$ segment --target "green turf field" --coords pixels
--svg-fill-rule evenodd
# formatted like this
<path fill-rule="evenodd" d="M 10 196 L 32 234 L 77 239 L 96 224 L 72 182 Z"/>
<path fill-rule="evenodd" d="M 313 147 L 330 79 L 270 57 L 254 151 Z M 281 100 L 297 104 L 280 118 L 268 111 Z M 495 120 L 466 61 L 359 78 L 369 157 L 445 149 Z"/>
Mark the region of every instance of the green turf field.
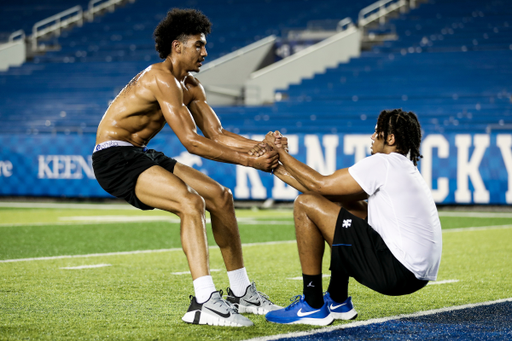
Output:
<path fill-rule="evenodd" d="M 248 315 L 256 325 L 249 328 L 234 328 L 187 325 L 180 320 L 188 307 L 193 288 L 186 261 L 179 242 L 179 223 L 175 216 L 159 211 L 144 212 L 117 206 L 82 206 L 58 208 L 0 208 L 0 340 L 36 339 L 41 340 L 241 340 L 261 336 L 313 329 L 315 327 L 298 325 L 288 326 L 270 324 L 261 316 Z M 380 295 L 352 281 L 349 289 L 359 316 L 358 321 L 427 310 L 512 297 L 512 214 L 441 212 L 443 230 L 443 256 L 437 284 L 432 284 L 410 296 L 392 297 Z M 302 281 L 293 279 L 301 276 L 294 236 L 292 212 L 288 210 L 261 211 L 237 210 L 246 266 L 250 279 L 256 281 L 259 290 L 269 295 L 276 304 L 288 305 L 291 297 L 302 292 Z M 217 287 L 226 290 L 228 280 L 219 250 L 213 246 L 210 251 L 212 275 Z M 329 254 L 324 258 L 324 273 L 328 274 Z M 215 245 L 209 230 L 208 235 L 210 245 Z M 335 321 L 335 325 L 349 322 Z M 324 289 L 329 281 L 324 278 Z"/>

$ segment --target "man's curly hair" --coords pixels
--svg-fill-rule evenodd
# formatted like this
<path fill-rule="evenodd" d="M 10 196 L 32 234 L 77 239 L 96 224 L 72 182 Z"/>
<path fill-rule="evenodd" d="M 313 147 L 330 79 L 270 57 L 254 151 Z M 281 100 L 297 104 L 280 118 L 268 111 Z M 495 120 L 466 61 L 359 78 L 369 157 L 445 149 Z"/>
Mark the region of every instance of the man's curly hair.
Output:
<path fill-rule="evenodd" d="M 194 35 L 203 33 L 206 35 L 211 32 L 211 23 L 205 15 L 199 11 L 194 9 L 179 9 L 175 8 L 168 12 L 166 17 L 159 23 L 154 32 L 155 44 L 156 42 L 155 49 L 159 54 L 160 58 L 165 59 L 171 53 L 172 43 L 175 40 L 185 41 L 186 36 Z"/>
<path fill-rule="evenodd" d="M 396 109 L 392 110 L 385 110 L 381 112 L 378 118 L 376 134 L 380 135 L 382 133 L 385 143 L 389 134 L 393 134 L 395 138 L 396 147 L 398 152 L 404 155 L 410 154 L 411 161 L 416 165 L 422 156 L 420 153 L 421 135 L 421 127 L 416 115 L 412 112 L 406 112 L 401 109 Z"/>

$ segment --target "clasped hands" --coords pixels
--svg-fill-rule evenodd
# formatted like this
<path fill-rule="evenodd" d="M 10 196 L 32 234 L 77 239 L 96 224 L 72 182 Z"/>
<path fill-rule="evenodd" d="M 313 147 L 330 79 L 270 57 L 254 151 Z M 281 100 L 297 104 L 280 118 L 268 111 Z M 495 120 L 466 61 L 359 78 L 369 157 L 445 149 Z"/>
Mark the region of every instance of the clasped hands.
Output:
<path fill-rule="evenodd" d="M 255 168 L 269 172 L 276 168 L 279 165 L 278 160 L 278 151 L 281 150 L 288 152 L 288 142 L 287 138 L 283 136 L 280 132 L 276 130 L 275 132 L 270 131 L 266 134 L 265 139 L 261 142 L 255 145 L 248 153 L 249 155 L 254 156 L 259 159 L 266 159 L 266 162 L 263 162 L 263 164 L 257 163 L 258 164 Z"/>

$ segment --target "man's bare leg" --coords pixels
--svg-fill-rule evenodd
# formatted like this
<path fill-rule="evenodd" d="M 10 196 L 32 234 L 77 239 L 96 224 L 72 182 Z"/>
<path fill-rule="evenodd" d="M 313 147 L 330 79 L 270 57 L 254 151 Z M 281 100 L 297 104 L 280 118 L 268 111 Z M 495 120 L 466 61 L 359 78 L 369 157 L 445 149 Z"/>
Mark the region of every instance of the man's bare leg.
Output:
<path fill-rule="evenodd" d="M 186 255 L 191 272 L 196 296 L 192 299 L 188 310 L 182 318 L 185 322 L 193 324 L 205 324 L 229 326 L 253 326 L 252 321 L 238 313 L 231 304 L 224 300 L 216 290 L 209 272 L 209 265 L 208 248 L 205 227 L 205 201 L 196 191 L 175 175 L 159 166 L 153 166 L 142 173 L 139 177 L 135 188 L 135 192 L 138 198 L 147 205 L 177 214 L 181 220 L 181 240 L 183 249 Z"/>
<path fill-rule="evenodd" d="M 205 201 L 206 209 L 210 212 L 212 225 L 212 229 L 215 240 L 221 251 L 226 267 L 227 271 L 231 271 L 242 268 L 244 266 L 241 242 L 234 207 L 233 198 L 230 190 L 226 188 L 204 174 L 190 167 L 178 163 L 175 167 L 174 174 L 186 183 L 190 185 Z"/>
<path fill-rule="evenodd" d="M 294 207 L 294 217 L 297 243 L 299 252 L 299 256 L 303 273 L 309 275 L 317 275 L 321 273 L 322 269 L 322 260 L 326 240 L 329 245 L 332 245 L 336 221 L 341 207 L 320 195 L 311 193 L 301 195 L 295 200 Z"/>
<path fill-rule="evenodd" d="M 135 189 L 135 192 L 138 198 L 147 205 L 170 212 L 174 213 L 180 217 L 181 235 L 181 242 L 188 261 L 193 280 L 203 276 L 209 275 L 208 248 L 205 227 L 205 203 L 201 196 L 196 193 L 193 189 L 176 176 L 159 166 L 153 166 L 139 175 Z"/>
<path fill-rule="evenodd" d="M 275 305 L 268 299 L 257 292 L 255 285 L 252 285 L 244 265 L 241 242 L 235 212 L 233 198 L 230 190 L 219 184 L 199 171 L 184 165 L 177 164 L 174 173 L 184 181 L 189 184 L 205 199 L 206 209 L 210 212 L 212 225 L 213 234 L 216 242 L 220 248 L 226 267 L 230 285 L 227 300 L 238 306 L 240 312 L 245 312 L 257 314 L 264 314 L 271 310 L 279 309 L 280 307 Z M 257 302 L 259 302 L 257 306 L 252 305 Z"/>
<path fill-rule="evenodd" d="M 304 293 L 306 301 L 311 306 L 318 309 L 323 303 L 323 291 L 321 287 L 322 260 L 324 251 L 325 240 L 332 248 L 337 219 L 342 206 L 351 213 L 361 218 L 365 218 L 367 214 L 367 203 L 363 201 L 351 201 L 335 203 L 318 194 L 308 193 L 300 196 L 295 200 L 294 212 L 295 226 L 300 260 L 305 281 L 304 286 Z M 337 302 L 343 303 L 348 296 L 348 276 L 344 273 L 334 270 L 331 271 L 331 278 L 328 290 L 332 299 Z M 307 280 L 316 283 L 317 288 L 309 288 L 306 284 Z"/>

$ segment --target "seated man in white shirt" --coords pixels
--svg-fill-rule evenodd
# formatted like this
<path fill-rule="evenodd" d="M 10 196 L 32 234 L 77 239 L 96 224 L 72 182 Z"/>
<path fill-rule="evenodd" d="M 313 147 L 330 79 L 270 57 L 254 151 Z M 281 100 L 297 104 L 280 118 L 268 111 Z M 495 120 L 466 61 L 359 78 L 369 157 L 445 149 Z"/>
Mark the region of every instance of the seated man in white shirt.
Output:
<path fill-rule="evenodd" d="M 431 280 L 436 279 L 440 262 L 442 246 L 441 227 L 436 206 L 427 185 L 420 174 L 416 166 L 420 158 L 421 127 L 415 114 L 398 109 L 381 112 L 372 139 L 372 154 L 349 168 L 341 169 L 326 177 L 294 158 L 278 145 L 273 147 L 278 151 L 281 164 L 273 173 L 279 178 L 304 193 L 295 200 L 294 217 L 297 241 L 304 282 L 303 296 L 296 296 L 296 301 L 286 308 L 267 313 L 265 318 L 270 322 L 287 324 L 296 323 L 318 325 L 327 325 L 338 319 L 348 320 L 356 317 L 357 313 L 348 294 L 349 276 L 373 290 L 386 295 L 403 295 L 412 293 L 422 288 Z M 325 296 L 322 289 L 322 259 L 326 241 L 331 248 L 331 280 Z"/>

